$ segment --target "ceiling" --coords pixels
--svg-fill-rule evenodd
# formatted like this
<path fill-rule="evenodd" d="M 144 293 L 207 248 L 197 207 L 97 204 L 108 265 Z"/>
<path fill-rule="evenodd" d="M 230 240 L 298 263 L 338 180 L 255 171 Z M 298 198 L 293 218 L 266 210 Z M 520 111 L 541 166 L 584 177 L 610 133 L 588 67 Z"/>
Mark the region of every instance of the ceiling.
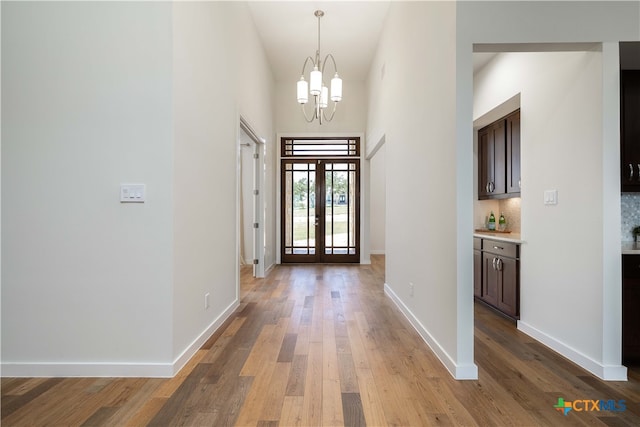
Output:
<path fill-rule="evenodd" d="M 326 14 L 321 20 L 321 59 L 330 52 L 335 58 L 340 76 L 346 81 L 363 81 L 367 79 L 369 69 L 375 53 L 389 7 L 390 1 L 293 1 L 273 2 L 255 1 L 248 4 L 276 81 L 289 81 L 294 82 L 299 79 L 306 56 L 314 56 L 317 46 L 317 19 L 314 15 L 315 10 L 323 10 Z"/>
<path fill-rule="evenodd" d="M 382 32 L 391 1 L 312 1 L 249 1 L 248 5 L 274 75 L 275 81 L 294 82 L 299 79 L 306 56 L 314 56 L 317 45 L 317 19 L 313 13 L 319 9 L 324 11 L 325 15 L 321 20 L 321 56 L 331 53 L 335 58 L 340 76 L 346 81 L 366 81 L 369 71 Z M 479 70 L 494 57 L 496 53 L 474 53 L 474 71 Z"/>

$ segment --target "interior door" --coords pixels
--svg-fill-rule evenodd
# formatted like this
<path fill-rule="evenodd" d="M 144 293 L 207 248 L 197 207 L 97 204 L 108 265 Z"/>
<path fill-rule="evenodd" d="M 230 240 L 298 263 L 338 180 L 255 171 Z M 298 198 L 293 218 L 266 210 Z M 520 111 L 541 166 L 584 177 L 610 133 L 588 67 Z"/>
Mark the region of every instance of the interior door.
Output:
<path fill-rule="evenodd" d="M 360 195 L 359 186 L 359 159 L 283 159 L 281 166 L 282 199 L 281 204 L 282 253 L 281 258 L 283 263 L 330 263 L 359 262 Z"/>

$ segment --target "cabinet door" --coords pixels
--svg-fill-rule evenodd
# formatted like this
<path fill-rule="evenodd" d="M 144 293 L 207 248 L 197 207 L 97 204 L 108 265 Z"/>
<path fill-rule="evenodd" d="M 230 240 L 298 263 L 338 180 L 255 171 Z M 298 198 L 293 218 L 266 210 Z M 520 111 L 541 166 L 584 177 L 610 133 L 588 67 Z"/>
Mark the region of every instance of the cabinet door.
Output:
<path fill-rule="evenodd" d="M 478 184 L 479 185 L 478 192 L 479 199 L 491 198 L 496 195 L 504 194 L 506 191 L 506 141 L 505 120 L 500 120 L 479 131 L 478 136 L 479 175 Z"/>
<path fill-rule="evenodd" d="M 481 297 L 482 295 L 482 252 L 479 250 L 474 250 L 474 296 Z"/>
<path fill-rule="evenodd" d="M 637 308 L 640 307 L 640 255 L 623 255 L 622 260 L 623 278 L 622 301 L 622 359 L 623 363 L 636 363 L 640 362 L 640 310 Z"/>
<path fill-rule="evenodd" d="M 623 70 L 621 73 L 621 177 L 622 191 L 640 191 L 640 120 L 637 118 L 640 117 L 640 70 Z"/>
<path fill-rule="evenodd" d="M 507 193 L 520 193 L 521 184 L 520 163 L 520 110 L 508 116 L 506 120 L 506 150 L 507 160 L 506 165 Z"/>
<path fill-rule="evenodd" d="M 495 254 L 483 253 L 482 256 L 483 260 L 482 273 L 483 277 L 482 284 L 482 299 L 492 305 L 497 306 L 498 298 L 498 271 L 496 267 L 496 261 L 498 258 Z"/>
<path fill-rule="evenodd" d="M 518 261 L 510 258 L 499 258 L 497 265 L 497 276 L 498 300 L 497 307 L 504 313 L 512 317 L 517 317 L 519 314 L 518 300 L 519 302 L 518 265 Z"/>

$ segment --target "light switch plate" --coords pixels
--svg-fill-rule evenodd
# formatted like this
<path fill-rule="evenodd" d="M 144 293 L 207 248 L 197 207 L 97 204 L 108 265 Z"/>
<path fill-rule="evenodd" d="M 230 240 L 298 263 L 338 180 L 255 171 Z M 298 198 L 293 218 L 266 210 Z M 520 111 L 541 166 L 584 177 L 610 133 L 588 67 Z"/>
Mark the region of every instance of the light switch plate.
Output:
<path fill-rule="evenodd" d="M 557 190 L 545 190 L 544 193 L 544 204 L 547 205 L 556 205 L 558 202 L 558 194 Z"/>
<path fill-rule="evenodd" d="M 120 203 L 145 203 L 145 184 L 120 184 Z"/>

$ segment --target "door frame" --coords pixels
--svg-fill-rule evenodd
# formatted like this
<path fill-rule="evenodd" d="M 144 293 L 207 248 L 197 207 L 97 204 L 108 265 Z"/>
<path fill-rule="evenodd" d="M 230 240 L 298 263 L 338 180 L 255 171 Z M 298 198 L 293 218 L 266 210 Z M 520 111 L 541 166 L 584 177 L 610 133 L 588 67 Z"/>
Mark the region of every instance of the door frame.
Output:
<path fill-rule="evenodd" d="M 283 138 L 359 138 L 360 142 L 360 227 L 359 233 L 360 237 L 360 264 L 365 265 L 371 264 L 370 256 L 369 233 L 369 228 L 370 224 L 368 202 L 369 204 L 369 162 L 365 160 L 365 151 L 366 145 L 364 133 L 358 132 L 329 132 L 325 133 L 315 132 L 311 133 L 297 132 L 289 132 L 276 134 L 277 147 L 275 201 L 274 199 L 276 216 L 275 230 L 276 242 L 276 264 L 281 264 L 281 238 L 282 232 L 281 227 L 282 221 L 281 208 L 282 210 L 281 201 L 282 197 L 281 192 L 281 144 Z"/>
<path fill-rule="evenodd" d="M 258 223 L 258 227 L 253 229 L 253 247 L 254 257 L 258 262 L 253 264 L 253 273 L 254 277 L 261 278 L 265 277 L 265 238 L 264 236 L 266 223 L 265 210 L 264 189 L 265 175 L 265 139 L 258 136 L 258 135 L 244 117 L 240 116 L 237 136 L 237 140 L 236 203 L 237 218 L 236 219 L 236 251 L 239 267 L 240 249 L 241 245 L 240 238 L 240 222 L 239 217 L 243 214 L 240 210 L 240 201 L 241 195 L 240 180 L 242 156 L 242 142 L 241 138 L 243 132 L 250 138 L 253 144 L 254 162 L 254 171 L 253 175 L 254 189 L 258 191 L 253 196 L 254 201 L 253 206 L 253 217 L 254 223 Z"/>

